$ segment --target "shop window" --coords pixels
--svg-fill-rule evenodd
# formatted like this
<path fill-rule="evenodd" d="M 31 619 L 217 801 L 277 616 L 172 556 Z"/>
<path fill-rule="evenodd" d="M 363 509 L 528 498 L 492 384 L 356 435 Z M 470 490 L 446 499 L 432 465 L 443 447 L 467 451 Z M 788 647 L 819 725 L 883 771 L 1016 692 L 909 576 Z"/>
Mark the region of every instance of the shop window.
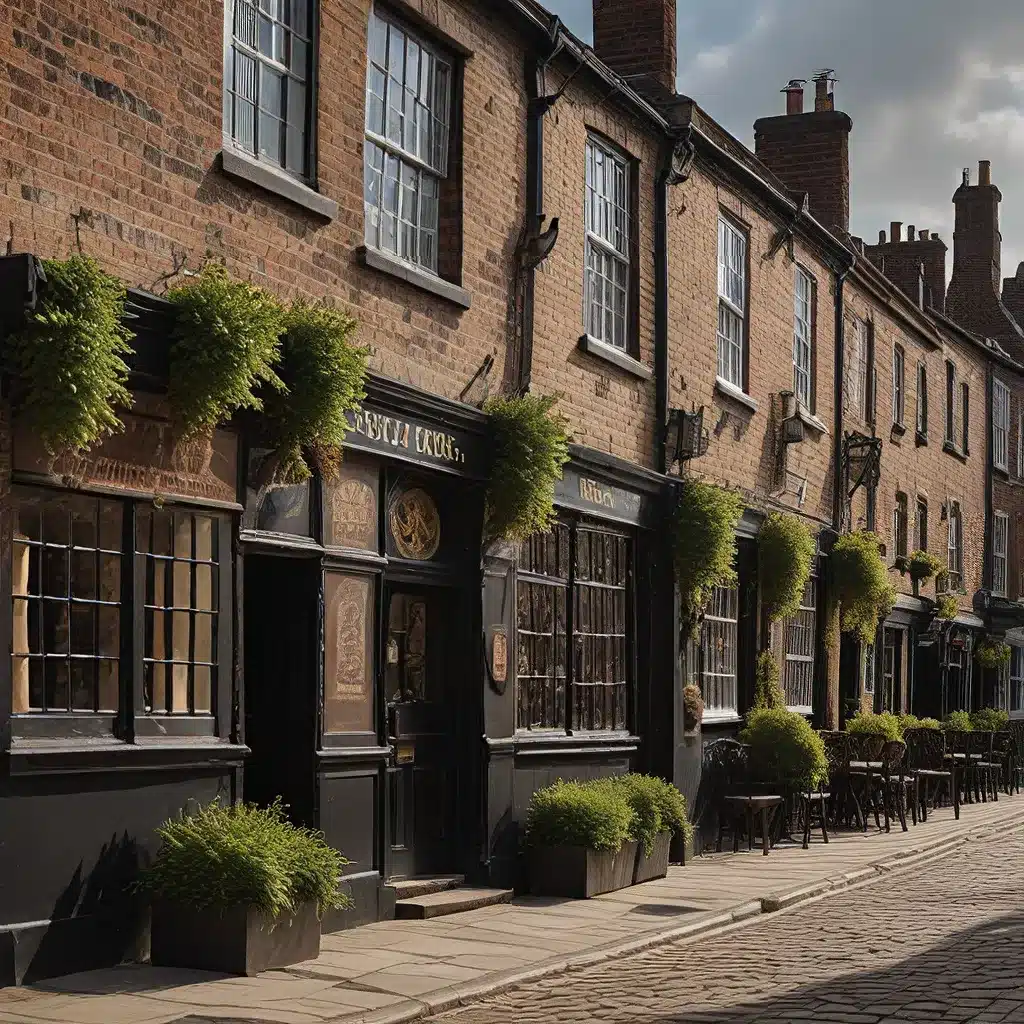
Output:
<path fill-rule="evenodd" d="M 993 462 L 996 468 L 1007 471 L 1009 467 L 1010 400 L 1010 393 L 1008 387 L 1002 382 L 998 380 L 993 380 Z"/>
<path fill-rule="evenodd" d="M 629 728 L 628 698 L 631 677 L 630 584 L 632 545 L 627 535 L 573 523 L 559 523 L 550 533 L 529 538 L 521 547 L 517 580 L 517 724 L 519 729 L 551 729 L 579 731 L 620 731 Z"/>
<path fill-rule="evenodd" d="M 374 582 L 371 577 L 337 572 L 326 572 L 324 584 L 324 733 L 373 732 L 374 635 Z"/>
<path fill-rule="evenodd" d="M 898 714 L 902 712 L 902 682 L 903 678 L 904 630 L 886 627 L 883 631 L 882 672 L 882 687 L 880 697 L 881 710 Z"/>
<path fill-rule="evenodd" d="M 792 710 L 809 713 L 813 710 L 814 666 L 816 626 L 816 580 L 812 577 L 806 584 L 798 613 L 787 621 L 785 627 L 786 646 L 784 686 L 787 706 Z"/>
<path fill-rule="evenodd" d="M 1005 513 L 996 511 L 993 516 L 993 543 L 992 590 L 994 595 L 1001 597 L 1007 597 L 1009 522 L 1009 516 Z"/>
<path fill-rule="evenodd" d="M 225 136 L 238 148 L 303 180 L 310 177 L 313 63 L 312 20 L 316 0 L 226 0 L 227 44 L 224 63 L 225 117 Z"/>
<path fill-rule="evenodd" d="M 720 217 L 718 223 L 718 295 L 717 372 L 719 378 L 742 390 L 746 388 L 746 354 L 747 272 L 747 235 L 724 217 Z"/>
<path fill-rule="evenodd" d="M 708 717 L 732 716 L 738 713 L 738 639 L 739 591 L 737 587 L 716 587 L 705 614 L 700 637 L 700 669 L 701 687 Z"/>
<path fill-rule="evenodd" d="M 956 710 L 972 710 L 972 683 L 970 643 L 962 633 L 947 639 L 946 669 L 947 673 L 944 714 Z"/>
<path fill-rule="evenodd" d="M 1008 667 L 1009 681 L 1009 710 L 1011 714 L 1024 714 L 1024 647 L 1012 646 L 1010 663 Z"/>
<path fill-rule="evenodd" d="M 21 717 L 71 715 L 95 721 L 83 734 L 113 727 L 114 716 L 142 706 L 146 716 L 164 715 L 162 730 L 174 733 L 174 716 L 201 716 L 210 722 L 199 731 L 214 733 L 218 680 L 225 677 L 220 625 L 230 605 L 230 522 L 224 515 L 17 486 L 12 492 L 14 531 L 12 554 L 12 711 Z M 143 667 L 139 678 L 133 670 L 136 662 Z"/>

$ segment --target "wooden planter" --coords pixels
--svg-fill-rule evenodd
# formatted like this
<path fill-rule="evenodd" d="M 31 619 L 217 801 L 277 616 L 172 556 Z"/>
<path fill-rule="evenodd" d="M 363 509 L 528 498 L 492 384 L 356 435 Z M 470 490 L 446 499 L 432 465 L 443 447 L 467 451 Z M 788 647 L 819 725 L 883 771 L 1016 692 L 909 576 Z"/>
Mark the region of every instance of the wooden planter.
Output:
<path fill-rule="evenodd" d="M 638 844 L 633 877 L 633 885 L 667 876 L 672 835 L 671 831 L 663 831 L 656 836 L 651 854 L 647 856 L 642 845 Z"/>
<path fill-rule="evenodd" d="M 636 864 L 638 843 L 625 841 L 618 851 L 595 851 L 580 847 L 533 847 L 530 851 L 530 892 L 535 895 L 586 898 L 628 887 L 632 884 Z"/>
<path fill-rule="evenodd" d="M 254 908 L 241 906 L 225 909 L 197 909 L 179 904 L 155 901 L 152 911 L 151 963 L 155 966 L 188 968 L 251 976 L 270 969 L 279 968 L 319 957 L 321 928 L 315 903 L 302 904 L 294 914 L 283 914 L 275 919 L 268 918 Z"/>

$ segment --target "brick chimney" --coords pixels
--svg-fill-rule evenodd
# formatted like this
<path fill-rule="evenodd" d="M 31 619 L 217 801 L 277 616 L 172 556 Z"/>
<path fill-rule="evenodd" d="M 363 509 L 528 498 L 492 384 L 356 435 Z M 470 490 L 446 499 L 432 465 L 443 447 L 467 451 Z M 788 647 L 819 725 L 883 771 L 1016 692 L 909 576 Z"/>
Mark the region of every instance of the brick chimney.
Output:
<path fill-rule="evenodd" d="M 598 57 L 640 91 L 674 94 L 677 72 L 677 57 L 676 38 L 677 29 L 676 0 L 593 0 L 594 49 Z"/>
<path fill-rule="evenodd" d="M 1024 355 L 1024 334 L 1000 298 L 1001 272 L 1001 235 L 999 227 L 999 208 L 1001 193 L 991 180 L 991 167 L 989 161 L 979 161 L 978 185 L 971 185 L 969 168 L 964 170 L 962 183 L 953 196 L 955 211 L 953 270 L 946 301 L 947 314 L 966 329 L 981 335 L 1010 342 L 1015 356 Z"/>
<path fill-rule="evenodd" d="M 844 113 L 834 110 L 834 72 L 825 69 L 815 76 L 815 109 L 811 112 L 803 113 L 802 90 L 798 101 L 794 94 L 802 82 L 794 79 L 783 91 L 786 95 L 786 114 L 758 119 L 754 126 L 756 155 L 790 190 L 808 194 L 811 213 L 827 228 L 845 235 L 849 227 L 850 187 L 849 162 L 849 136 L 853 121 Z"/>
<path fill-rule="evenodd" d="M 1024 261 L 1018 265 L 1015 277 L 1003 278 L 1002 300 L 1003 304 L 1019 324 L 1024 323 Z"/>
<path fill-rule="evenodd" d="M 864 254 L 898 287 L 922 308 L 931 307 L 943 313 L 945 305 L 947 247 L 937 234 L 909 225 L 904 240 L 901 222 L 891 222 L 888 242 L 885 231 L 880 231 L 878 244 L 864 246 Z"/>

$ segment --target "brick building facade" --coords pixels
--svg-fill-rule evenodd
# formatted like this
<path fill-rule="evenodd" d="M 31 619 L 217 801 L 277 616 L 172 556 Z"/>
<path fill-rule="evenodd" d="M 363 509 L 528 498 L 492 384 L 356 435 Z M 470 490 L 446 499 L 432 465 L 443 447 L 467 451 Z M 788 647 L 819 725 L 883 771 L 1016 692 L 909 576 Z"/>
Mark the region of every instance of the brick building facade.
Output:
<path fill-rule="evenodd" d="M 10 649 L 0 674 L 0 816 L 13 839 L 0 845 L 0 983 L 16 983 L 139 953 L 140 907 L 121 893 L 155 848 L 154 827 L 192 801 L 285 798 L 293 815 L 346 852 L 355 911 L 326 923 L 332 929 L 394 914 L 395 878 L 453 872 L 496 887 L 521 885 L 520 822 L 533 791 L 556 778 L 652 770 L 696 795 L 703 742 L 738 730 L 752 702 L 757 651 L 774 651 L 791 707 L 833 727 L 860 705 L 934 712 L 995 701 L 1024 712 L 1024 661 L 973 686 L 969 648 L 984 630 L 1013 639 L 1019 626 L 1021 494 L 1021 272 L 999 288 L 998 194 L 987 171 L 958 191 L 953 283 L 945 296 L 945 244 L 927 231 L 869 245 L 849 236 L 851 118 L 836 109 L 829 75 L 815 81 L 815 110 L 804 113 L 801 83 L 789 83 L 786 114 L 758 120 L 753 153 L 675 88 L 675 0 L 595 0 L 595 49 L 585 46 L 535 1 L 197 0 L 171 15 L 165 5 L 14 0 L 0 12 L 2 130 L 0 326 L 17 327 L 36 288 L 35 262 L 83 251 L 128 285 L 135 341 L 127 431 L 72 464 L 47 459 L 5 394 L 0 410 L 0 597 L 13 607 L 0 629 Z M 178 458 L 166 396 L 173 309 L 162 294 L 211 259 L 282 298 L 328 299 L 355 315 L 371 368 L 365 404 L 352 421 L 341 479 L 272 486 L 257 431 L 241 417 L 218 430 L 200 460 Z M 557 395 L 572 432 L 571 459 L 555 491 L 556 528 L 516 549 L 482 536 L 491 440 L 485 398 L 527 392 Z M 667 519 L 684 475 L 738 489 L 746 506 L 737 533 L 738 587 L 718 590 L 696 641 L 680 650 Z M 825 649 L 828 550 L 841 531 L 876 530 L 901 596 L 874 646 Z M 815 574 L 795 618 L 769 629 L 758 599 L 757 530 L 773 510 L 801 517 L 818 540 Z M 219 579 L 215 594 L 192 587 L 188 615 L 218 619 L 217 650 L 167 649 L 152 620 L 179 615 L 178 596 L 149 583 L 164 565 Z M 936 622 L 932 588 L 916 594 L 895 563 L 921 546 L 949 559 L 956 620 Z M 79 595 L 71 567 L 83 549 L 121 576 L 114 601 Z M 80 605 L 104 607 L 117 643 L 47 626 L 44 606 L 74 619 Z M 684 730 L 682 687 L 700 683 L 709 708 L 702 732 Z M 855 449 L 877 469 L 852 490 Z M 95 682 L 80 691 L 64 676 L 85 666 Z"/>

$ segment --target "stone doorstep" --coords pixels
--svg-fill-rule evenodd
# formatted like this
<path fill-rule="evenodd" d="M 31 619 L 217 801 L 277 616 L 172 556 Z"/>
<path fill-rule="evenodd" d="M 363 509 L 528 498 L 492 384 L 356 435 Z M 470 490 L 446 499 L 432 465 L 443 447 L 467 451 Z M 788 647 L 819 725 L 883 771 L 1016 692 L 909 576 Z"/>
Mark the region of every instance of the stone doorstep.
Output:
<path fill-rule="evenodd" d="M 464 912 L 511 901 L 515 891 L 508 889 L 460 887 L 439 891 L 397 901 L 395 907 L 396 919 L 430 919 Z"/>
<path fill-rule="evenodd" d="M 405 900 L 453 889 L 463 885 L 465 881 L 465 876 L 460 874 L 434 876 L 415 876 L 410 878 L 388 882 L 384 887 L 394 891 L 397 900 Z"/>

